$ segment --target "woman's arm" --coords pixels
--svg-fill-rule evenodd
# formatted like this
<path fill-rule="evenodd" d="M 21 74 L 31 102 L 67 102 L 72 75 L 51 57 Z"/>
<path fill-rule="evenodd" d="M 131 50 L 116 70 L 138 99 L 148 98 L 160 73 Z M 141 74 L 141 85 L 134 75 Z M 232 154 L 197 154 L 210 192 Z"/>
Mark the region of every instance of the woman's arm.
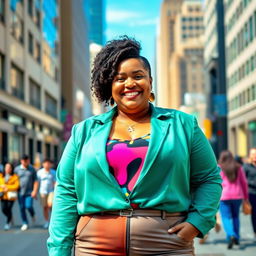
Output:
<path fill-rule="evenodd" d="M 220 169 L 217 165 L 216 159 L 213 151 L 208 141 L 203 133 L 199 127 L 197 123 L 196 118 L 194 118 L 194 128 L 191 147 L 190 162 L 191 169 L 190 171 L 191 179 L 190 177 L 192 198 L 192 204 L 188 216 L 187 221 L 194 226 L 200 231 L 200 236 L 205 235 L 210 229 L 214 227 L 216 221 L 215 217 L 218 209 L 222 188 L 221 184 L 222 180 L 220 176 Z"/>
<path fill-rule="evenodd" d="M 57 179 L 54 196 L 53 207 L 50 225 L 49 230 L 50 236 L 47 242 L 48 246 L 49 256 L 70 256 L 74 241 L 74 234 L 76 226 L 78 220 L 77 205 L 77 200 L 74 182 L 75 161 L 77 150 L 77 145 L 75 139 L 76 135 L 76 131 L 77 125 L 75 125 L 72 130 L 72 134 L 66 146 L 57 169 Z"/>

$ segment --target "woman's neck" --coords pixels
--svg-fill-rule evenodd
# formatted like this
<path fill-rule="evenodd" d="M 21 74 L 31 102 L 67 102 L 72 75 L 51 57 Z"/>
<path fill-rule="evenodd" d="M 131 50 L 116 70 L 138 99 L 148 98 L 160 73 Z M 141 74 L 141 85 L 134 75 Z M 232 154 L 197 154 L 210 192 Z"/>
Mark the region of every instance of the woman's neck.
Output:
<path fill-rule="evenodd" d="M 142 119 L 146 119 L 144 118 L 150 117 L 150 107 L 148 106 L 149 107 L 139 112 L 135 113 L 127 113 L 123 111 L 118 109 L 117 115 L 119 119 L 125 120 L 140 121 Z"/>

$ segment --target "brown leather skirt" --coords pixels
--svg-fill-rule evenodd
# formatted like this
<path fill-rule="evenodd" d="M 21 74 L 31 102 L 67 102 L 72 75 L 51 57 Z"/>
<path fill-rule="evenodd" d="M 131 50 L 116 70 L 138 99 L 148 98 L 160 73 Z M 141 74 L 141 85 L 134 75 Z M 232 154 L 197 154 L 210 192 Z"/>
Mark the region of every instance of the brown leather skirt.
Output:
<path fill-rule="evenodd" d="M 193 241 L 186 241 L 175 234 L 169 234 L 168 229 L 173 226 L 184 221 L 186 217 L 184 214 L 178 213 L 167 213 L 157 210 L 134 210 L 132 213 L 119 211 L 115 212 L 107 212 L 102 214 L 81 216 L 77 226 L 74 249 L 75 256 L 106 255 L 117 256 L 164 255 L 172 255 L 195 256 L 194 252 Z"/>

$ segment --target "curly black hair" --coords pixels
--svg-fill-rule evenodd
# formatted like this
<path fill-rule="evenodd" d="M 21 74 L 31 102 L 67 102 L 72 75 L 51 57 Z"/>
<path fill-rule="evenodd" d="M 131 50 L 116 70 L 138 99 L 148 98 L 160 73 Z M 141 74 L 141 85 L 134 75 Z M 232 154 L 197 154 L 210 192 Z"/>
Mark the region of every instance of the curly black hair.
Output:
<path fill-rule="evenodd" d="M 151 69 L 150 64 L 146 58 L 140 55 L 141 46 L 140 43 L 133 38 L 129 38 L 129 37 L 125 35 L 120 37 L 119 39 L 112 40 L 107 43 L 96 56 L 94 60 L 93 67 L 91 74 L 91 82 L 92 80 L 91 90 L 98 100 L 101 103 L 105 102 L 107 106 L 112 95 L 112 82 L 117 72 L 118 67 L 120 63 L 124 60 L 131 58 L 140 58 L 144 66 L 148 71 L 151 78 Z"/>

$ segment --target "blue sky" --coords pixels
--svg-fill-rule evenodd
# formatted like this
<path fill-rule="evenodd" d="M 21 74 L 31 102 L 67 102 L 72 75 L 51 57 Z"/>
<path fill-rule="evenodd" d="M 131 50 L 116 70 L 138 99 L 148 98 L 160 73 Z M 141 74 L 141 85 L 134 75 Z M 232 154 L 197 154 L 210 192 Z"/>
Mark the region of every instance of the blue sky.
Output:
<path fill-rule="evenodd" d="M 154 64 L 156 41 L 156 29 L 159 18 L 161 4 L 162 0 L 106 0 L 106 9 L 107 13 L 106 17 L 107 21 L 107 27 L 106 36 L 107 40 L 110 40 L 124 34 L 134 37 L 141 42 L 142 48 L 141 55 L 147 57 L 151 64 L 154 69 Z"/>

